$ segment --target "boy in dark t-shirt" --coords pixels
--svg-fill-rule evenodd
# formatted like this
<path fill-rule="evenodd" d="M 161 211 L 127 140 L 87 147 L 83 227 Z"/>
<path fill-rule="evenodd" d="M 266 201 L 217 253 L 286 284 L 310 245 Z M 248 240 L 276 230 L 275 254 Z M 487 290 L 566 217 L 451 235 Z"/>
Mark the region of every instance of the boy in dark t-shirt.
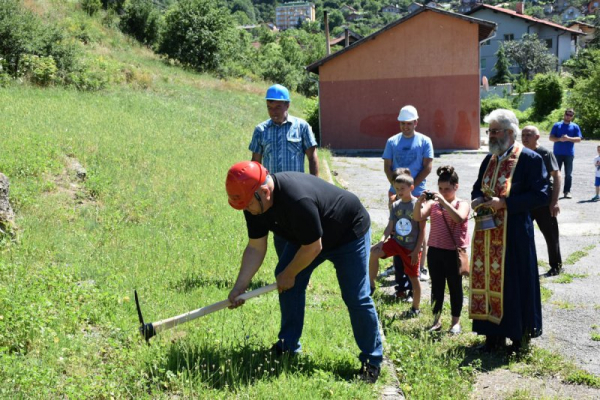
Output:
<path fill-rule="evenodd" d="M 413 219 L 413 212 L 417 198 L 412 196 L 411 192 L 414 188 L 414 182 L 409 170 L 405 168 L 405 173 L 401 173 L 395 178 L 393 185 L 399 199 L 392 204 L 389 221 L 380 242 L 371 247 L 369 266 L 369 272 L 371 291 L 375 290 L 375 281 L 379 268 L 379 259 L 386 258 L 397 255 L 401 258 L 405 272 L 411 282 L 413 290 L 413 299 L 411 309 L 403 314 L 404 317 L 411 318 L 420 315 L 420 306 L 421 288 L 419 278 L 419 269 L 421 254 L 421 249 L 425 234 L 425 221 L 418 222 Z"/>

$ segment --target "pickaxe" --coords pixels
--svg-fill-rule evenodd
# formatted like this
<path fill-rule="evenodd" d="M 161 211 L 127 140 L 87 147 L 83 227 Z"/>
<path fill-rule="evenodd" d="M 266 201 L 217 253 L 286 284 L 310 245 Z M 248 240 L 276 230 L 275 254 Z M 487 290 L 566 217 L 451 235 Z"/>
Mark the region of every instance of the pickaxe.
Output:
<path fill-rule="evenodd" d="M 140 324 L 139 331 L 143 338 L 149 343 L 149 339 L 161 332 L 190 321 L 212 313 L 228 307 L 231 303 L 228 299 L 177 316 L 151 323 L 144 323 L 144 321 L 138 299 L 137 290 L 135 290 L 135 300 Z M 247 300 L 277 289 L 277 284 L 275 283 L 242 294 L 235 299 Z"/>

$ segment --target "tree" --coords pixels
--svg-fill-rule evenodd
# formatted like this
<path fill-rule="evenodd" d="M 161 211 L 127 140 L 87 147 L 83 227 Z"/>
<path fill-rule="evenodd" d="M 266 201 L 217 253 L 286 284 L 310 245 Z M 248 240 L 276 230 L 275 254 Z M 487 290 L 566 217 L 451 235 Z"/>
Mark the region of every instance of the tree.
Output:
<path fill-rule="evenodd" d="M 227 45 L 226 38 L 230 38 L 228 30 L 234 29 L 229 12 L 226 8 L 219 7 L 214 0 L 179 0 L 166 12 L 164 26 L 157 52 L 178 60 L 183 64 L 191 67 L 199 71 L 214 71 L 219 64 L 222 53 Z"/>
<path fill-rule="evenodd" d="M 535 92 L 533 107 L 533 115 L 535 119 L 541 120 L 548 115 L 554 110 L 561 107 L 562 102 L 563 90 L 560 78 L 556 73 L 551 73 L 547 74 L 539 74 L 535 76 L 532 85 Z"/>
<path fill-rule="evenodd" d="M 126 6 L 120 21 L 120 29 L 125 33 L 132 36 L 141 43 L 148 45 L 152 45 L 157 41 L 158 37 L 160 15 L 158 11 L 151 0 L 130 0 Z"/>
<path fill-rule="evenodd" d="M 496 75 L 490 79 L 490 83 L 494 85 L 504 83 L 508 83 L 513 80 L 513 76 L 509 69 L 510 67 L 510 62 L 506 55 L 506 53 L 503 45 L 500 45 L 498 50 L 496 54 L 497 58 L 497 61 L 493 68 L 496 72 Z"/>
<path fill-rule="evenodd" d="M 588 47 L 578 52 L 576 56 L 563 63 L 563 67 L 572 74 L 574 78 L 588 78 L 591 74 L 593 72 L 594 66 L 600 64 L 600 49 L 593 49 Z"/>
<path fill-rule="evenodd" d="M 555 56 L 549 53 L 545 44 L 538 39 L 536 34 L 524 34 L 521 41 L 512 41 L 504 42 L 503 46 L 507 56 L 511 60 L 520 68 L 522 73 L 530 80 L 536 73 L 547 73 L 553 71 L 557 65 L 558 60 Z"/>
<path fill-rule="evenodd" d="M 585 136 L 600 139 L 600 64 L 596 64 L 590 72 L 590 78 L 580 79 L 573 89 L 571 95 L 570 101 L 573 108 L 577 110 L 577 122 L 580 126 Z"/>

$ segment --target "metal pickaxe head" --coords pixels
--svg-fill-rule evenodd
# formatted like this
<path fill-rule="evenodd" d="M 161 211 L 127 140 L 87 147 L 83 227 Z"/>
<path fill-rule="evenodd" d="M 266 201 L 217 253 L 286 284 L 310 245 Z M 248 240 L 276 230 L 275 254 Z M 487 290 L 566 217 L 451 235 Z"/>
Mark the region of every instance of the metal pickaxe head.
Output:
<path fill-rule="evenodd" d="M 149 339 L 156 335 L 156 333 L 152 323 L 145 324 L 144 321 L 138 299 L 137 290 L 134 290 L 135 300 L 139 319 L 140 323 L 139 331 L 141 335 L 146 341 L 149 346 Z"/>

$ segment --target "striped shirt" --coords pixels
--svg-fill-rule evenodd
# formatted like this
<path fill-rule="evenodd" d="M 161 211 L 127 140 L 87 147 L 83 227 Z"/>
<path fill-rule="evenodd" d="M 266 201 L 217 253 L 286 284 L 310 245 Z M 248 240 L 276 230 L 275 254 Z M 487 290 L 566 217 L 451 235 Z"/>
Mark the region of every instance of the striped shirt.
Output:
<path fill-rule="evenodd" d="M 430 216 L 431 216 L 431 224 L 428 242 L 428 246 L 441 249 L 454 250 L 458 244 L 458 246 L 464 248 L 468 247 L 470 240 L 468 230 L 468 219 L 461 223 L 454 222 L 448 213 L 437 202 L 432 205 Z M 448 229 L 442 218 L 445 218 L 449 228 L 454 237 L 454 242 L 448 233 Z M 455 201 L 453 205 L 457 209 L 460 201 Z"/>
<path fill-rule="evenodd" d="M 250 152 L 261 154 L 263 166 L 271 173 L 291 171 L 304 172 L 304 157 L 306 150 L 317 145 L 314 135 L 310 126 L 307 122 L 302 119 L 288 115 L 287 119 L 283 124 L 279 125 L 274 124 L 271 119 L 267 120 L 256 126 L 249 148 Z"/>

